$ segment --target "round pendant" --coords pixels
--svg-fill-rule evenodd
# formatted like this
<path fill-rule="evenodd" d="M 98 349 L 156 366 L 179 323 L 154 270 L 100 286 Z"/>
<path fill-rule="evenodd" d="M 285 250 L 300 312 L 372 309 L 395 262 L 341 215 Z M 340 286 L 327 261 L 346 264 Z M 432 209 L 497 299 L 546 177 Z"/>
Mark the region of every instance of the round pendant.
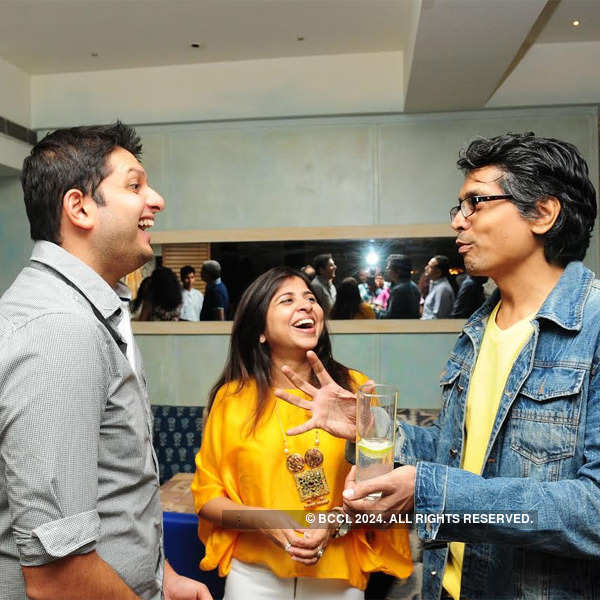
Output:
<path fill-rule="evenodd" d="M 307 450 L 304 456 L 304 459 L 307 465 L 312 468 L 320 466 L 323 462 L 324 458 L 322 452 L 317 448 L 312 448 Z"/>
<path fill-rule="evenodd" d="M 304 468 L 304 459 L 299 453 L 295 453 L 288 456 L 286 460 L 286 464 L 287 468 L 290 472 L 296 473 L 300 471 Z"/>

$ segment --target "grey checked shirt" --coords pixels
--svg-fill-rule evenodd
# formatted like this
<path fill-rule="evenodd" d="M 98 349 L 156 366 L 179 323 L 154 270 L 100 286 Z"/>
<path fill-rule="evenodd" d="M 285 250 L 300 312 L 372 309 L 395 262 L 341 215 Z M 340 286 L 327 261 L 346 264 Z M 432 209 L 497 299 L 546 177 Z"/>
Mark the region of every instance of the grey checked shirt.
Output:
<path fill-rule="evenodd" d="M 94 549 L 136 593 L 146 600 L 160 600 L 163 574 L 162 521 L 156 458 L 151 443 L 152 419 L 141 358 L 136 348 L 137 375 L 125 356 L 126 345 L 117 328 L 123 315 L 119 296 L 95 271 L 57 245 L 47 242 L 36 242 L 30 262 L 0 300 L 0 599 L 23 600 L 26 591 L 20 566 L 42 565 L 69 555 L 86 553 Z"/>

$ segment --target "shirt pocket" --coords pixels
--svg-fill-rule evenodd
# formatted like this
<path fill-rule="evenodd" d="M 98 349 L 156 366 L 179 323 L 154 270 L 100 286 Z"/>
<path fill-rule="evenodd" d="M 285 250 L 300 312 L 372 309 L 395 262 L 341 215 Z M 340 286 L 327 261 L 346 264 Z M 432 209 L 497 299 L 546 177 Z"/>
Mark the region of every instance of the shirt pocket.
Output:
<path fill-rule="evenodd" d="M 446 410 L 454 388 L 456 387 L 459 393 L 463 390 L 459 377 L 461 373 L 461 365 L 449 359 L 444 370 L 441 374 L 439 383 L 441 390 L 441 403 L 444 411 Z"/>
<path fill-rule="evenodd" d="M 512 410 L 510 440 L 511 449 L 538 466 L 539 465 L 572 457 L 575 452 L 581 404 L 581 393 L 586 371 L 581 369 L 566 367 L 534 367 L 521 389 Z"/>

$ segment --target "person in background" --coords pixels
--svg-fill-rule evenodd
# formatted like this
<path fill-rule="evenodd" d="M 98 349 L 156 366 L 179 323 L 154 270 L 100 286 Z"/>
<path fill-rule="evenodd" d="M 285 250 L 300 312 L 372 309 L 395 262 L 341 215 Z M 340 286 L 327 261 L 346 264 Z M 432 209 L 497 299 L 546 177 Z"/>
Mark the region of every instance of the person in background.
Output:
<path fill-rule="evenodd" d="M 359 293 L 362 301 L 373 307 L 376 297 L 376 293 L 377 289 L 375 283 L 375 270 L 371 271 L 363 270 L 360 271 L 361 275 L 366 273 L 365 281 L 359 281 L 358 286 Z"/>
<path fill-rule="evenodd" d="M 257 278 L 243 294 L 234 318 L 228 359 L 222 374 L 210 393 L 206 425 L 201 448 L 196 458 L 196 471 L 192 487 L 196 511 L 199 516 L 199 534 L 206 547 L 206 554 L 201 563 L 203 569 L 219 568 L 220 575 L 227 575 L 224 600 L 360 600 L 371 571 L 384 571 L 398 577 L 408 577 L 412 568 L 407 528 L 400 527 L 386 530 L 351 529 L 342 525 L 326 529 L 303 529 L 288 513 L 307 509 L 340 511 L 344 478 L 350 467 L 345 460 L 345 442 L 319 430 L 299 437 L 289 437 L 285 431 L 305 421 L 305 411 L 277 399 L 272 391 L 278 386 L 290 387 L 281 370 L 282 365 L 288 365 L 318 385 L 306 356 L 309 350 L 321 359 L 336 382 L 349 393 L 368 380 L 365 375 L 347 368 L 334 360 L 323 313 L 305 275 L 287 267 L 275 267 Z"/>
<path fill-rule="evenodd" d="M 148 297 L 149 288 L 150 288 L 151 277 L 149 276 L 144 278 L 141 282 L 139 287 L 135 299 L 131 303 L 130 308 L 131 320 L 139 320 L 140 315 L 143 307 L 144 299 Z"/>
<path fill-rule="evenodd" d="M 204 297 L 202 293 L 193 287 L 195 279 L 195 268 L 189 265 L 185 265 L 180 270 L 180 277 L 182 284 L 182 306 L 180 319 L 187 321 L 199 321 Z"/>
<path fill-rule="evenodd" d="M 215 260 L 208 260 L 203 263 L 201 271 L 201 277 L 206 283 L 204 299 L 200 317 L 200 321 L 222 321 L 226 319 L 228 308 L 229 310 L 229 294 L 227 288 L 221 279 L 221 265 Z"/>
<path fill-rule="evenodd" d="M 182 307 L 182 294 L 180 286 L 175 273 L 170 269 L 166 267 L 157 267 L 152 274 L 147 297 L 144 301 L 139 320 L 142 321 L 179 321 Z"/>
<path fill-rule="evenodd" d="M 378 314 L 387 309 L 390 296 L 391 282 L 385 281 L 383 273 L 377 273 L 374 278 L 375 298 L 374 303 L 374 309 Z"/>
<path fill-rule="evenodd" d="M 428 428 L 398 421 L 396 460 L 403 465 L 388 474 L 358 483 L 350 475 L 344 494 L 347 511 L 378 510 L 415 514 L 416 532 L 424 544 L 422 599 L 458 598 L 489 599 L 528 598 L 557 600 L 599 597 L 600 584 L 600 283 L 583 263 L 597 217 L 597 197 L 585 160 L 571 143 L 526 133 L 474 139 L 460 155 L 458 165 L 465 175 L 457 205 L 449 210 L 458 248 L 470 276 L 490 276 L 498 290 L 466 321 L 440 377 L 442 413 Z M 312 362 L 323 383 L 318 391 L 290 374 L 295 385 L 311 391 L 311 401 L 278 390 L 276 395 L 312 412 L 311 419 L 292 433 L 304 433 L 314 426 L 354 440 L 355 399 L 328 379 L 316 358 Z M 373 502 L 364 497 L 377 490 L 383 494 Z"/>
<path fill-rule="evenodd" d="M 422 319 L 426 320 L 431 319 L 439 319 L 450 318 L 454 304 L 456 291 L 456 284 L 449 271 L 449 261 L 447 257 L 443 255 L 436 255 L 430 259 L 425 268 L 425 274 L 429 279 L 430 283 L 429 287 L 429 291 L 423 305 Z"/>
<path fill-rule="evenodd" d="M 482 305 L 485 300 L 484 286 L 488 279 L 487 275 L 482 277 L 466 275 L 461 284 L 454 303 L 451 318 L 468 318 Z"/>
<path fill-rule="evenodd" d="M 389 299 L 387 303 L 387 310 L 380 312 L 380 318 L 393 319 L 419 319 L 419 309 L 420 293 L 416 284 L 410 279 L 412 271 L 412 262 L 410 258 L 403 254 L 393 254 L 388 256 L 386 264 L 386 278 L 392 282 L 389 294 Z"/>
<path fill-rule="evenodd" d="M 313 261 L 317 276 L 313 279 L 311 284 L 319 303 L 324 308 L 325 316 L 327 318 L 336 299 L 337 291 L 333 282 L 335 278 L 335 274 L 337 268 L 331 254 L 320 254 L 315 257 Z"/>
<path fill-rule="evenodd" d="M 307 276 L 310 281 L 312 281 L 316 275 L 316 271 L 312 265 L 308 264 L 308 265 L 303 266 L 300 270 Z"/>
<path fill-rule="evenodd" d="M 361 299 L 357 281 L 352 277 L 347 277 L 342 282 L 337 294 L 336 300 L 332 308 L 330 315 L 330 319 L 375 319 L 375 313 L 372 307 Z"/>
<path fill-rule="evenodd" d="M 372 304 L 373 297 L 372 292 L 369 285 L 369 281 L 372 281 L 375 275 L 375 268 L 369 268 L 367 269 L 360 269 L 357 276 L 359 293 L 363 301 L 368 304 Z"/>
<path fill-rule="evenodd" d="M 426 275 L 425 268 L 422 274 L 421 274 L 417 283 L 420 293 L 420 310 L 421 316 L 423 311 L 423 306 L 426 298 L 429 293 L 430 285 L 430 278 Z"/>
<path fill-rule="evenodd" d="M 150 186 L 140 161 L 142 145 L 133 128 L 117 124 L 60 129 L 50 133 L 34 146 L 23 165 L 22 182 L 26 210 L 34 245 L 30 263 L 0 299 L 0 559 L 0 597 L 4 600 L 32 599 L 41 600 L 210 600 L 210 595 L 203 584 L 177 575 L 165 560 L 162 545 L 162 516 L 156 458 L 152 445 L 152 417 L 141 356 L 132 335 L 128 312 L 119 298 L 128 293 L 118 281 L 153 258 L 149 230 L 164 207 L 164 199 Z"/>

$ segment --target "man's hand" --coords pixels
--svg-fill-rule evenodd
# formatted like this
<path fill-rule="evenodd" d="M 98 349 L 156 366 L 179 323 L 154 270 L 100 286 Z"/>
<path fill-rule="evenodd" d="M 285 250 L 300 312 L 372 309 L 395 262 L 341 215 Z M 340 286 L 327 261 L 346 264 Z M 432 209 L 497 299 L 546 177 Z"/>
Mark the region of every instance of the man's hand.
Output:
<path fill-rule="evenodd" d="M 312 412 L 311 418 L 304 423 L 287 431 L 287 435 L 296 435 L 315 428 L 320 428 L 337 437 L 344 438 L 354 441 L 356 434 L 356 396 L 338 385 L 327 372 L 321 362 L 313 351 L 307 351 L 307 358 L 321 386 L 319 390 L 304 380 L 288 367 L 284 366 L 282 371 L 295 387 L 312 397 L 312 402 L 308 401 L 279 389 L 274 392 L 276 396 L 294 405 Z"/>
<path fill-rule="evenodd" d="M 197 581 L 177 574 L 169 564 L 165 560 L 163 589 L 166 600 L 213 600 L 208 588 L 203 584 Z"/>
<path fill-rule="evenodd" d="M 388 518 L 392 513 L 411 513 L 414 508 L 414 495 L 416 468 L 410 464 L 397 468 L 389 473 L 362 481 L 356 483 L 356 466 L 352 467 L 345 481 L 345 488 L 343 494 L 345 512 L 354 513 L 372 511 L 380 511 Z M 381 497 L 375 500 L 365 498 L 370 494 L 381 492 Z"/>

